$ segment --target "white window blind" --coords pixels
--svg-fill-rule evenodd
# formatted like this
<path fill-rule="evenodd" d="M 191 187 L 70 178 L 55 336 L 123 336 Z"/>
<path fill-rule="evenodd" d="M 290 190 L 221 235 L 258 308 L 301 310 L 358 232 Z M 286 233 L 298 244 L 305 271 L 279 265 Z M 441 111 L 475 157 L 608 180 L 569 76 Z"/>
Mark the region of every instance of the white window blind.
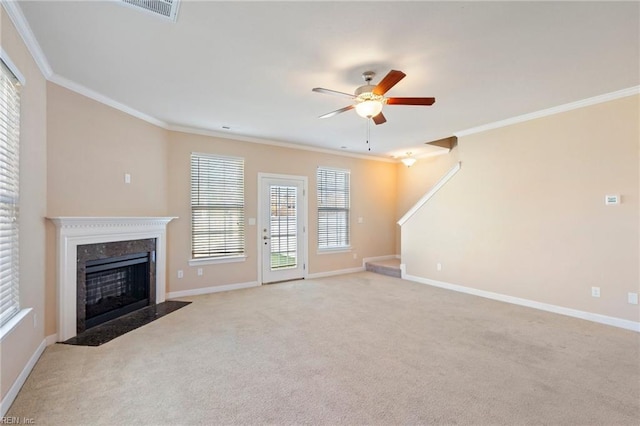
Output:
<path fill-rule="evenodd" d="M 191 158 L 191 198 L 192 220 L 192 259 L 215 258 L 244 255 L 245 249 L 244 206 L 244 159 L 239 158 L 207 155 L 192 153 Z"/>
<path fill-rule="evenodd" d="M 17 313 L 19 309 L 19 275 L 18 251 L 19 165 L 19 145 L 20 107 L 19 84 L 12 72 L 0 60 L 0 326 Z"/>
<path fill-rule="evenodd" d="M 319 167 L 317 171 L 318 225 L 318 249 L 331 249 L 348 248 L 350 245 L 350 172 L 347 170 L 342 170 Z"/>

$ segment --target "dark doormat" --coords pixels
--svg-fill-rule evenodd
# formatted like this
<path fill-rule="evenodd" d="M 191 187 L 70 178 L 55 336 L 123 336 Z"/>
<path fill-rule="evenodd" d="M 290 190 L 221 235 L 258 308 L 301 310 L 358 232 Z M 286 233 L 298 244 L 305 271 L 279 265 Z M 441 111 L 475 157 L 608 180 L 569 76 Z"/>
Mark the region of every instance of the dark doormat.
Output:
<path fill-rule="evenodd" d="M 66 344 L 84 346 L 98 346 L 107 342 L 128 332 L 138 328 L 179 309 L 191 303 L 192 302 L 174 301 L 166 301 L 161 303 L 143 308 L 131 313 L 91 328 L 73 337 L 62 343 Z"/>

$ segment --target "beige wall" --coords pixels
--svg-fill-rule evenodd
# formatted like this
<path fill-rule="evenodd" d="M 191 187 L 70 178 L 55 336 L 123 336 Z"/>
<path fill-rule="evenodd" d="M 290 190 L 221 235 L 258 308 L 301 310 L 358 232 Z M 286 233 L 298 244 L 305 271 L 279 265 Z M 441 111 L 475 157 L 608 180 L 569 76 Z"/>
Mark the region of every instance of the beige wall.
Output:
<path fill-rule="evenodd" d="M 32 308 L 31 313 L 8 335 L 0 342 L 0 391 L 3 398 L 38 347 L 44 341 L 45 293 L 45 246 L 46 174 L 47 167 L 46 160 L 46 82 L 4 10 L 0 6 L 0 44 L 27 80 L 21 91 L 20 163 L 20 217 L 19 221 L 20 235 L 20 308 Z"/>
<path fill-rule="evenodd" d="M 167 178 L 168 159 L 167 154 L 168 132 L 165 130 L 57 85 L 49 82 L 47 86 L 47 145 L 48 187 L 47 216 L 163 216 L 167 214 L 168 199 Z M 56 266 L 55 227 L 49 222 L 47 226 L 47 253 L 46 334 L 56 333 Z M 131 174 L 131 184 L 125 184 L 124 173 Z"/>
<path fill-rule="evenodd" d="M 463 169 L 402 228 L 402 255 L 408 274 L 589 312 L 635 321 L 640 319 L 639 306 L 627 304 L 627 292 L 639 292 L 639 96 L 633 96 L 461 138 L 458 147 Z M 622 205 L 604 206 L 605 194 L 622 194 Z M 591 286 L 601 287 L 601 298 L 591 297 Z M 436 262 L 442 263 L 442 271 L 436 271 Z"/>
<path fill-rule="evenodd" d="M 309 188 L 308 206 L 309 234 L 309 273 L 318 273 L 353 268 L 362 266 L 362 258 L 395 254 L 395 210 L 396 164 L 258 144 L 233 140 L 175 132 L 171 132 L 169 150 L 169 214 L 180 218 L 169 225 L 169 291 L 180 291 L 222 285 L 253 282 L 258 279 L 257 240 L 257 226 L 246 226 L 247 258 L 245 262 L 199 266 L 203 268 L 204 276 L 197 276 L 196 268 L 188 265 L 190 257 L 190 152 L 208 153 L 243 157 L 245 161 L 245 178 L 246 218 L 257 218 L 257 201 L 258 173 L 274 173 L 308 177 Z M 347 253 L 317 255 L 315 174 L 318 165 L 350 169 L 352 194 L 351 205 L 352 251 Z M 177 270 L 184 270 L 184 279 L 177 279 Z M 363 217 L 364 224 L 357 223 L 357 217 Z"/>
<path fill-rule="evenodd" d="M 168 201 L 167 184 L 167 147 L 168 131 L 52 83 L 47 83 L 48 145 L 48 214 L 52 216 L 157 216 L 166 214 Z M 131 174 L 131 184 L 125 184 L 124 173 Z"/>

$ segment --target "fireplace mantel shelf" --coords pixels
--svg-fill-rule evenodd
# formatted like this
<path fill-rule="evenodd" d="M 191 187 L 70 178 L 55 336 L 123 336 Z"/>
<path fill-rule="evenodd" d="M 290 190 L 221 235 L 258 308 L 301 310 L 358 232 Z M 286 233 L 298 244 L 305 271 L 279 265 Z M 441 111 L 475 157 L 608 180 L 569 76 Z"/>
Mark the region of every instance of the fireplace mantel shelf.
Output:
<path fill-rule="evenodd" d="M 77 283 L 76 277 L 77 259 L 77 249 L 78 245 L 151 238 L 156 238 L 156 303 L 164 302 L 165 298 L 166 238 L 166 228 L 168 223 L 178 217 L 47 217 L 55 224 L 57 231 L 58 259 L 57 272 L 58 302 L 58 341 L 64 341 L 76 335 L 76 297 Z"/>
<path fill-rule="evenodd" d="M 165 225 L 172 220 L 178 217 L 105 217 L 61 216 L 59 217 L 47 217 L 58 227 L 102 227 L 125 226 L 134 226 Z"/>

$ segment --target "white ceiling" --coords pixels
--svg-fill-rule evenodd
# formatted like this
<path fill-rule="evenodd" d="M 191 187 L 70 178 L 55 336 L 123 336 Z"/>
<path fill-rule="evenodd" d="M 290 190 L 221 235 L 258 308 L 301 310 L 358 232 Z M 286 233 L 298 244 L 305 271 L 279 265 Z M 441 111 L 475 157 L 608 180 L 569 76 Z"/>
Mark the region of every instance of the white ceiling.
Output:
<path fill-rule="evenodd" d="M 423 144 L 473 127 L 640 85 L 640 3 L 636 2 L 305 2 L 181 1 L 176 24 L 112 1 L 98 2 L 27 1 L 19 4 L 55 74 L 168 124 L 282 142 L 367 154 L 366 121 L 352 111 L 321 121 L 317 116 L 347 105 L 350 100 L 311 92 L 316 86 L 350 93 L 362 83 L 361 72 L 373 69 L 377 74 L 374 84 L 391 69 L 403 70 L 408 76 L 388 92 L 387 96 L 434 96 L 438 101 L 431 107 L 385 106 L 386 124 L 371 127 L 371 154 L 383 156 L 411 151 L 424 154 L 430 148 Z"/>

